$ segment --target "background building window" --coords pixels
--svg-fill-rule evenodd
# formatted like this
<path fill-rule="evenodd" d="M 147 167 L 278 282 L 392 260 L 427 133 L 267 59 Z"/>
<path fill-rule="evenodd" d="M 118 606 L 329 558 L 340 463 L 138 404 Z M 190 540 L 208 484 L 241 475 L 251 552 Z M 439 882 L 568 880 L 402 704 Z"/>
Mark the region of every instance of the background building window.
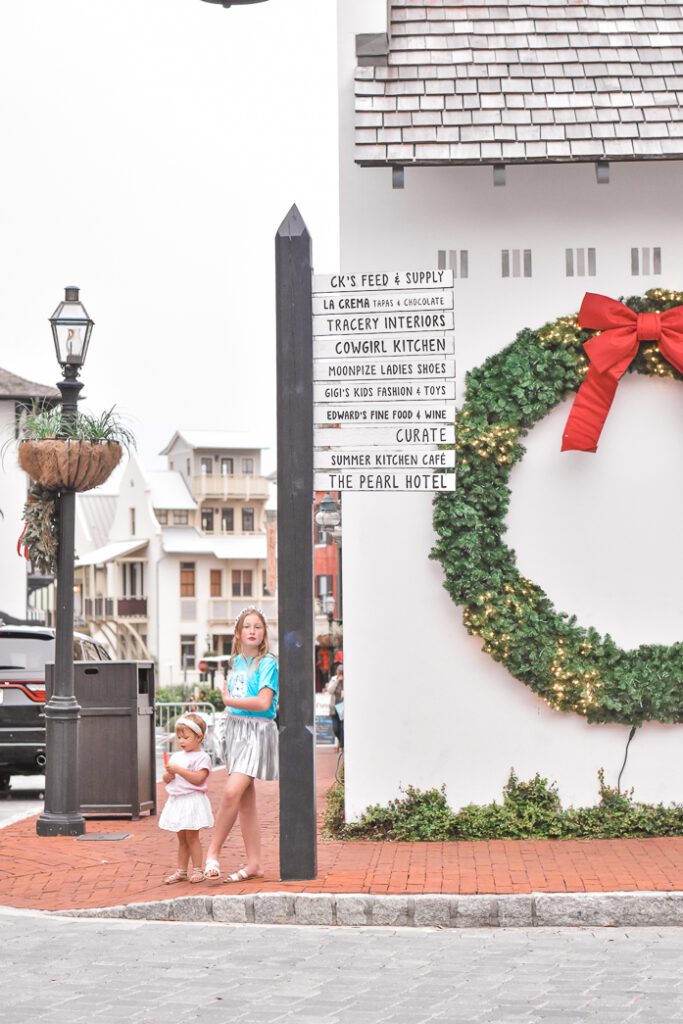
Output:
<path fill-rule="evenodd" d="M 241 462 L 243 475 L 253 475 L 254 471 L 254 458 L 242 458 Z"/>
<path fill-rule="evenodd" d="M 180 597 L 195 597 L 195 563 L 185 562 L 180 562 Z"/>
<path fill-rule="evenodd" d="M 253 575 L 251 570 L 232 570 L 232 597 L 238 597 L 242 596 L 247 597 L 252 596 L 252 581 Z"/>
<path fill-rule="evenodd" d="M 175 510 L 173 513 L 173 523 L 176 525 L 184 525 L 188 524 L 188 512 L 185 510 Z"/>
<path fill-rule="evenodd" d="M 439 269 L 452 269 L 455 278 L 468 278 L 469 264 L 469 250 L 438 250 L 438 254 L 437 265 Z"/>
<path fill-rule="evenodd" d="M 661 247 L 645 247 L 641 248 L 631 248 L 631 272 L 632 276 L 660 275 L 662 272 L 662 264 Z"/>
<path fill-rule="evenodd" d="M 129 508 L 129 520 L 130 532 L 131 536 L 135 536 L 136 532 L 136 512 L 135 508 Z"/>
<path fill-rule="evenodd" d="M 231 508 L 222 508 L 221 513 L 221 528 L 223 532 L 234 532 L 234 510 Z"/>
<path fill-rule="evenodd" d="M 565 271 L 567 277 L 576 276 L 596 276 L 596 252 L 595 248 L 581 248 L 573 249 L 569 248 L 565 250 Z"/>
<path fill-rule="evenodd" d="M 194 669 L 196 656 L 196 637 L 191 635 L 181 635 L 180 639 L 181 643 L 181 667 L 184 669 Z"/>
<path fill-rule="evenodd" d="M 315 581 L 316 596 L 320 598 L 333 593 L 333 575 L 329 574 L 316 576 Z"/>
<path fill-rule="evenodd" d="M 210 457 L 202 457 L 200 461 L 200 470 L 202 475 L 211 475 L 213 467 L 213 459 Z"/>
<path fill-rule="evenodd" d="M 229 457 L 222 457 L 220 461 L 221 475 L 233 475 L 234 469 L 233 458 Z"/>
<path fill-rule="evenodd" d="M 218 655 L 230 656 L 232 652 L 232 635 L 214 634 L 212 642 L 212 649 L 217 652 Z"/>
<path fill-rule="evenodd" d="M 156 516 L 158 521 L 160 525 L 167 525 L 168 521 L 168 510 L 156 510 Z"/>
<path fill-rule="evenodd" d="M 517 249 L 501 251 L 501 275 L 503 278 L 512 277 L 532 277 L 532 253 L 530 249 L 521 250 Z"/>
<path fill-rule="evenodd" d="M 242 532 L 254 532 L 254 508 L 242 508 Z"/>
<path fill-rule="evenodd" d="M 214 512 L 213 508 L 203 508 L 201 514 L 202 530 L 206 532 L 213 532 L 214 528 Z"/>
<path fill-rule="evenodd" d="M 144 594 L 144 563 L 140 562 L 139 563 L 133 562 L 127 563 L 123 562 L 122 569 L 123 586 L 122 593 L 123 596 L 140 596 Z"/>
<path fill-rule="evenodd" d="M 210 569 L 210 597 L 222 597 L 222 570 L 218 569 Z"/>

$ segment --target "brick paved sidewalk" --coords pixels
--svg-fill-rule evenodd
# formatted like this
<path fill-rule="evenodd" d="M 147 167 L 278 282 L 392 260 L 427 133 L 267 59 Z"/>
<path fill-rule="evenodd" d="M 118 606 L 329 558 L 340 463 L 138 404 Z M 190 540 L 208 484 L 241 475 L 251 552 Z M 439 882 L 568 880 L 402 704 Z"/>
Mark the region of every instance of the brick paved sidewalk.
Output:
<path fill-rule="evenodd" d="M 163 886 L 162 880 L 175 866 L 176 838 L 158 829 L 155 817 L 138 820 L 89 820 L 86 833 L 130 833 L 129 838 L 119 841 L 84 841 L 66 837 L 38 838 L 33 817 L 0 830 L 0 905 L 31 909 L 52 910 L 114 906 L 136 902 L 148 902 L 186 895 L 215 895 L 269 892 L 396 894 L 505 894 L 642 891 L 683 891 L 683 838 L 622 840 L 414 843 L 320 842 L 318 853 L 319 876 L 314 882 L 282 883 L 278 871 L 278 784 L 259 783 L 258 798 L 264 830 L 265 878 L 237 885 L 212 882 Z M 336 756 L 332 749 L 318 749 L 318 807 L 321 814 L 325 795 L 334 778 Z M 238 868 L 244 859 L 238 827 L 223 849 L 222 864 L 224 876 Z M 210 795 L 215 808 L 225 775 L 217 770 L 210 778 Z"/>

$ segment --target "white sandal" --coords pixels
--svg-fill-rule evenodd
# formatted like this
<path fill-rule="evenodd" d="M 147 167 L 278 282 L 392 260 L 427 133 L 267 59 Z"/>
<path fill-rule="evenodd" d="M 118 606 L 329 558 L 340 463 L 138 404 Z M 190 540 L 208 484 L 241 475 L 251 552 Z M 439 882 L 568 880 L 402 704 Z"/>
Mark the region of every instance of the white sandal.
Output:
<path fill-rule="evenodd" d="M 218 861 L 211 858 L 207 858 L 204 869 L 204 879 L 220 879 L 221 875 L 220 865 Z"/>
<path fill-rule="evenodd" d="M 230 875 L 224 880 L 224 884 L 244 881 L 255 878 L 262 878 L 264 874 L 250 874 L 245 868 L 241 868 L 236 872 Z"/>

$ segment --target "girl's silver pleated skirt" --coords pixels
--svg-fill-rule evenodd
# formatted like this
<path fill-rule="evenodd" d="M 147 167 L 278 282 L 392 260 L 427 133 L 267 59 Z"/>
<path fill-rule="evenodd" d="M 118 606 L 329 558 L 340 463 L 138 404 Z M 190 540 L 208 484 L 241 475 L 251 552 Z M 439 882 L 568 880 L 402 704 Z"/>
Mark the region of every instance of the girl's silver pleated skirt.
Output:
<path fill-rule="evenodd" d="M 259 718 L 237 715 L 225 712 L 224 759 L 228 773 L 236 772 L 263 780 L 278 780 L 278 730 L 274 719 Z"/>

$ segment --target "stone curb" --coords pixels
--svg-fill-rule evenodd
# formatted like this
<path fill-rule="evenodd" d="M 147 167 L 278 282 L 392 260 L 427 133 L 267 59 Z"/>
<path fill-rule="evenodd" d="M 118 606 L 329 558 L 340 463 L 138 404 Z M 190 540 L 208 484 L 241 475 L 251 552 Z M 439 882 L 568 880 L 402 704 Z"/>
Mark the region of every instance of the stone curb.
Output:
<path fill-rule="evenodd" d="M 246 895 L 190 896 L 149 903 L 136 903 L 102 908 L 49 912 L 57 916 L 165 921 L 341 926 L 437 927 L 453 928 L 500 927 L 506 928 L 567 927 L 679 926 L 683 920 L 683 892 L 637 892 L 602 893 L 538 893 L 515 895 L 375 895 L 358 894 L 260 893 Z"/>

